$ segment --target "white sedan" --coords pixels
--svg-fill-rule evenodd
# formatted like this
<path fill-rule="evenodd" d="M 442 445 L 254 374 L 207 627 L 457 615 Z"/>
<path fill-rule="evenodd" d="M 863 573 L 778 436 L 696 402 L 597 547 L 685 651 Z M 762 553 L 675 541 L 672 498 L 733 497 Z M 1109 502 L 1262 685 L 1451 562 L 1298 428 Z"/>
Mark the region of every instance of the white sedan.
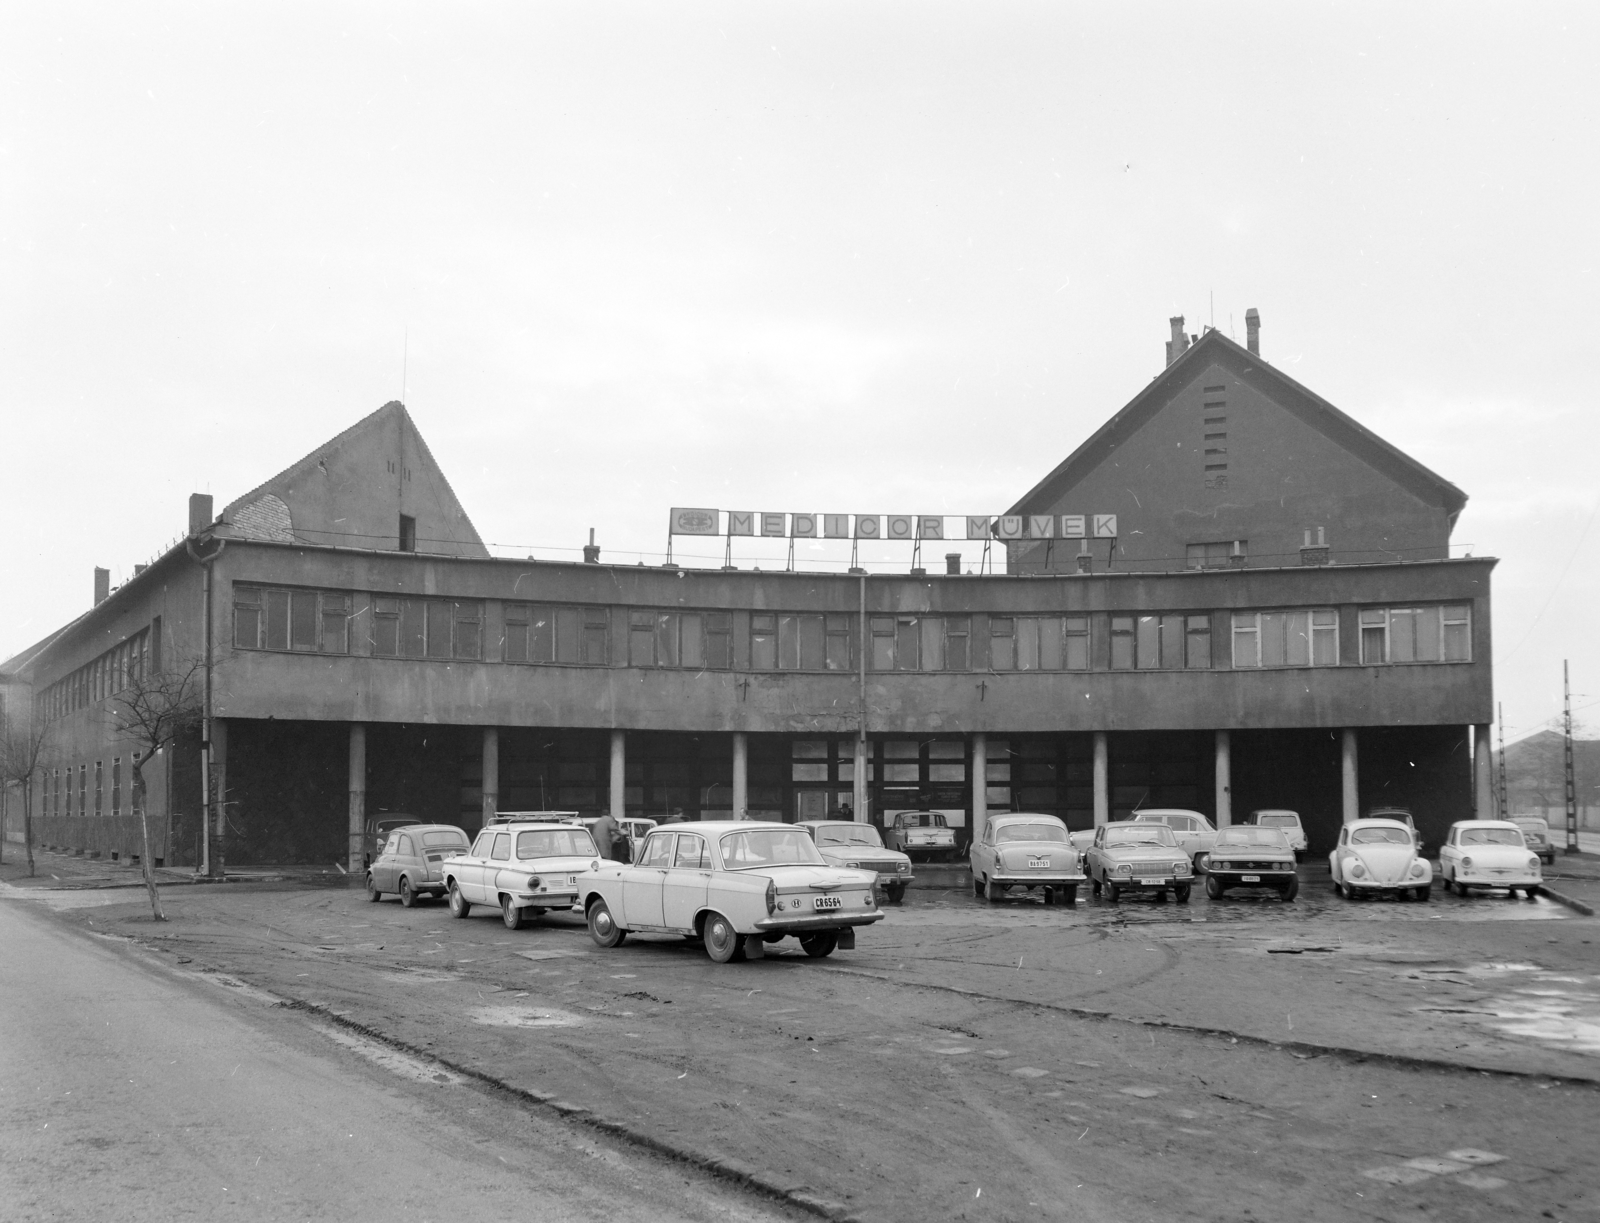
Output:
<path fill-rule="evenodd" d="M 1453 823 L 1440 852 L 1440 871 L 1445 891 L 1455 890 L 1465 897 L 1471 888 L 1505 887 L 1513 897 L 1520 886 L 1531 898 L 1542 883 L 1540 857 L 1528 847 L 1521 827 L 1511 821 L 1469 820 Z"/>
<path fill-rule="evenodd" d="M 470 851 L 445 859 L 440 868 L 453 917 L 466 918 L 474 905 L 497 906 L 508 929 L 519 929 L 529 916 L 539 916 L 549 909 L 574 907 L 578 896 L 578 878 L 599 865 L 597 848 L 589 832 L 581 826 L 528 821 L 502 816 L 480 831 Z"/>
<path fill-rule="evenodd" d="M 651 831 L 634 865 L 605 863 L 582 879 L 582 902 L 591 936 L 601 947 L 617 947 L 630 932 L 676 934 L 702 942 L 711 959 L 719 963 L 762 956 L 765 946 L 793 934 L 809 957 L 826 957 L 837 948 L 854 949 L 856 928 L 882 919 L 874 898 L 875 872 L 829 867 L 807 832 L 783 823 L 734 821 L 676 824 Z"/>
<path fill-rule="evenodd" d="M 1398 896 L 1410 893 L 1420 900 L 1428 900 L 1431 893 L 1432 865 L 1420 855 L 1414 831 L 1406 824 L 1394 819 L 1366 818 L 1345 823 L 1330 858 L 1330 868 L 1334 890 L 1352 899 L 1365 898 L 1386 893 Z"/>
<path fill-rule="evenodd" d="M 1217 836 L 1217 829 L 1208 818 L 1198 811 L 1186 809 L 1141 809 L 1134 814 L 1134 822 L 1164 824 L 1171 829 L 1178 843 L 1193 862 L 1198 865 L 1199 859 L 1212 850 Z"/>

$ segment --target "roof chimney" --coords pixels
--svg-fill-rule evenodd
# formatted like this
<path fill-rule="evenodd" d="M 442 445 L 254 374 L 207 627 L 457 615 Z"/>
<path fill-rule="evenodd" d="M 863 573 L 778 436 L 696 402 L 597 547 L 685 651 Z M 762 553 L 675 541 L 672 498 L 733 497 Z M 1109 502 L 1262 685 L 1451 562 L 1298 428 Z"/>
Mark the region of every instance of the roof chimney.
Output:
<path fill-rule="evenodd" d="M 211 494 L 191 494 L 189 501 L 189 516 L 188 535 L 198 536 L 204 533 L 214 522 L 213 501 Z"/>
<path fill-rule="evenodd" d="M 94 567 L 94 592 L 93 601 L 96 606 L 108 598 L 110 591 L 110 573 L 108 568 Z"/>
<path fill-rule="evenodd" d="M 1245 318 L 1247 333 L 1247 349 L 1253 355 L 1260 356 L 1260 343 L 1259 339 L 1260 325 L 1260 317 L 1257 308 L 1250 308 L 1246 311 Z"/>
<path fill-rule="evenodd" d="M 1184 353 L 1190 345 L 1190 341 L 1184 330 L 1185 320 L 1183 316 L 1175 316 L 1169 319 L 1171 330 L 1171 338 L 1166 345 L 1166 364 L 1170 366 Z"/>
<path fill-rule="evenodd" d="M 961 571 L 962 554 L 959 552 L 945 553 L 946 569 L 946 575 L 959 575 Z"/>
<path fill-rule="evenodd" d="M 589 534 L 589 544 L 583 547 L 583 563 L 598 564 L 601 551 L 600 547 L 595 543 L 595 529 L 591 528 Z"/>

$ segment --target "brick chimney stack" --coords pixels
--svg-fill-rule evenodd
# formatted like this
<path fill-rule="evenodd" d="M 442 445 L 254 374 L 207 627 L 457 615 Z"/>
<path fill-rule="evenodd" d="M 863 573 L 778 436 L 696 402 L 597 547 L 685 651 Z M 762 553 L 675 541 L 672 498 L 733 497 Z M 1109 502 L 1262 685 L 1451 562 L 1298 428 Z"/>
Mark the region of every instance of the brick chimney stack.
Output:
<path fill-rule="evenodd" d="M 108 598 L 110 591 L 110 573 L 108 568 L 94 567 L 94 592 L 93 601 L 96 606 Z"/>
<path fill-rule="evenodd" d="M 1169 367 L 1185 352 L 1190 345 L 1190 341 L 1184 330 L 1185 321 L 1184 316 L 1175 316 L 1169 319 L 1171 330 L 1171 338 L 1166 345 L 1166 363 Z"/>
<path fill-rule="evenodd" d="M 188 534 L 192 537 L 202 535 L 213 524 L 213 499 L 210 494 L 196 494 L 189 496 L 189 511 Z"/>
<path fill-rule="evenodd" d="M 1247 349 L 1253 355 L 1260 356 L 1260 317 L 1257 308 L 1251 308 L 1246 311 L 1245 318 L 1247 333 Z"/>

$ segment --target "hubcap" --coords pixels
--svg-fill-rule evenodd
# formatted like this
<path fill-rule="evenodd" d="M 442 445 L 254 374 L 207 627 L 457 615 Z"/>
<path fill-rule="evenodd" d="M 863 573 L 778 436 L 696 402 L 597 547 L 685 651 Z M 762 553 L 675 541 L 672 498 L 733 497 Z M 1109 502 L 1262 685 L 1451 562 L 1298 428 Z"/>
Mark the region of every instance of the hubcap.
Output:
<path fill-rule="evenodd" d="M 720 922 L 712 925 L 710 936 L 711 944 L 720 951 L 728 944 L 730 937 L 730 930 Z"/>
<path fill-rule="evenodd" d="M 603 936 L 609 935 L 613 927 L 613 923 L 608 910 L 601 908 L 595 912 L 593 923 L 596 931 Z"/>

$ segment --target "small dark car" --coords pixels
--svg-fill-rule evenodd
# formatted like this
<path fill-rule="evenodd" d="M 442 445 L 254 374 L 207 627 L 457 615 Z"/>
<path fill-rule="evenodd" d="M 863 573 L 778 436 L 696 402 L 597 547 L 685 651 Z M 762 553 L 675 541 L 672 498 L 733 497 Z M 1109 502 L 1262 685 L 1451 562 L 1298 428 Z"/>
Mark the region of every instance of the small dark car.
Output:
<path fill-rule="evenodd" d="M 383 848 L 366 873 L 366 887 L 369 900 L 377 902 L 387 893 L 397 893 L 404 906 L 411 907 L 419 896 L 442 897 L 446 891 L 441 865 L 445 858 L 466 852 L 469 842 L 466 833 L 458 827 L 447 825 L 410 823 L 391 831 Z"/>

